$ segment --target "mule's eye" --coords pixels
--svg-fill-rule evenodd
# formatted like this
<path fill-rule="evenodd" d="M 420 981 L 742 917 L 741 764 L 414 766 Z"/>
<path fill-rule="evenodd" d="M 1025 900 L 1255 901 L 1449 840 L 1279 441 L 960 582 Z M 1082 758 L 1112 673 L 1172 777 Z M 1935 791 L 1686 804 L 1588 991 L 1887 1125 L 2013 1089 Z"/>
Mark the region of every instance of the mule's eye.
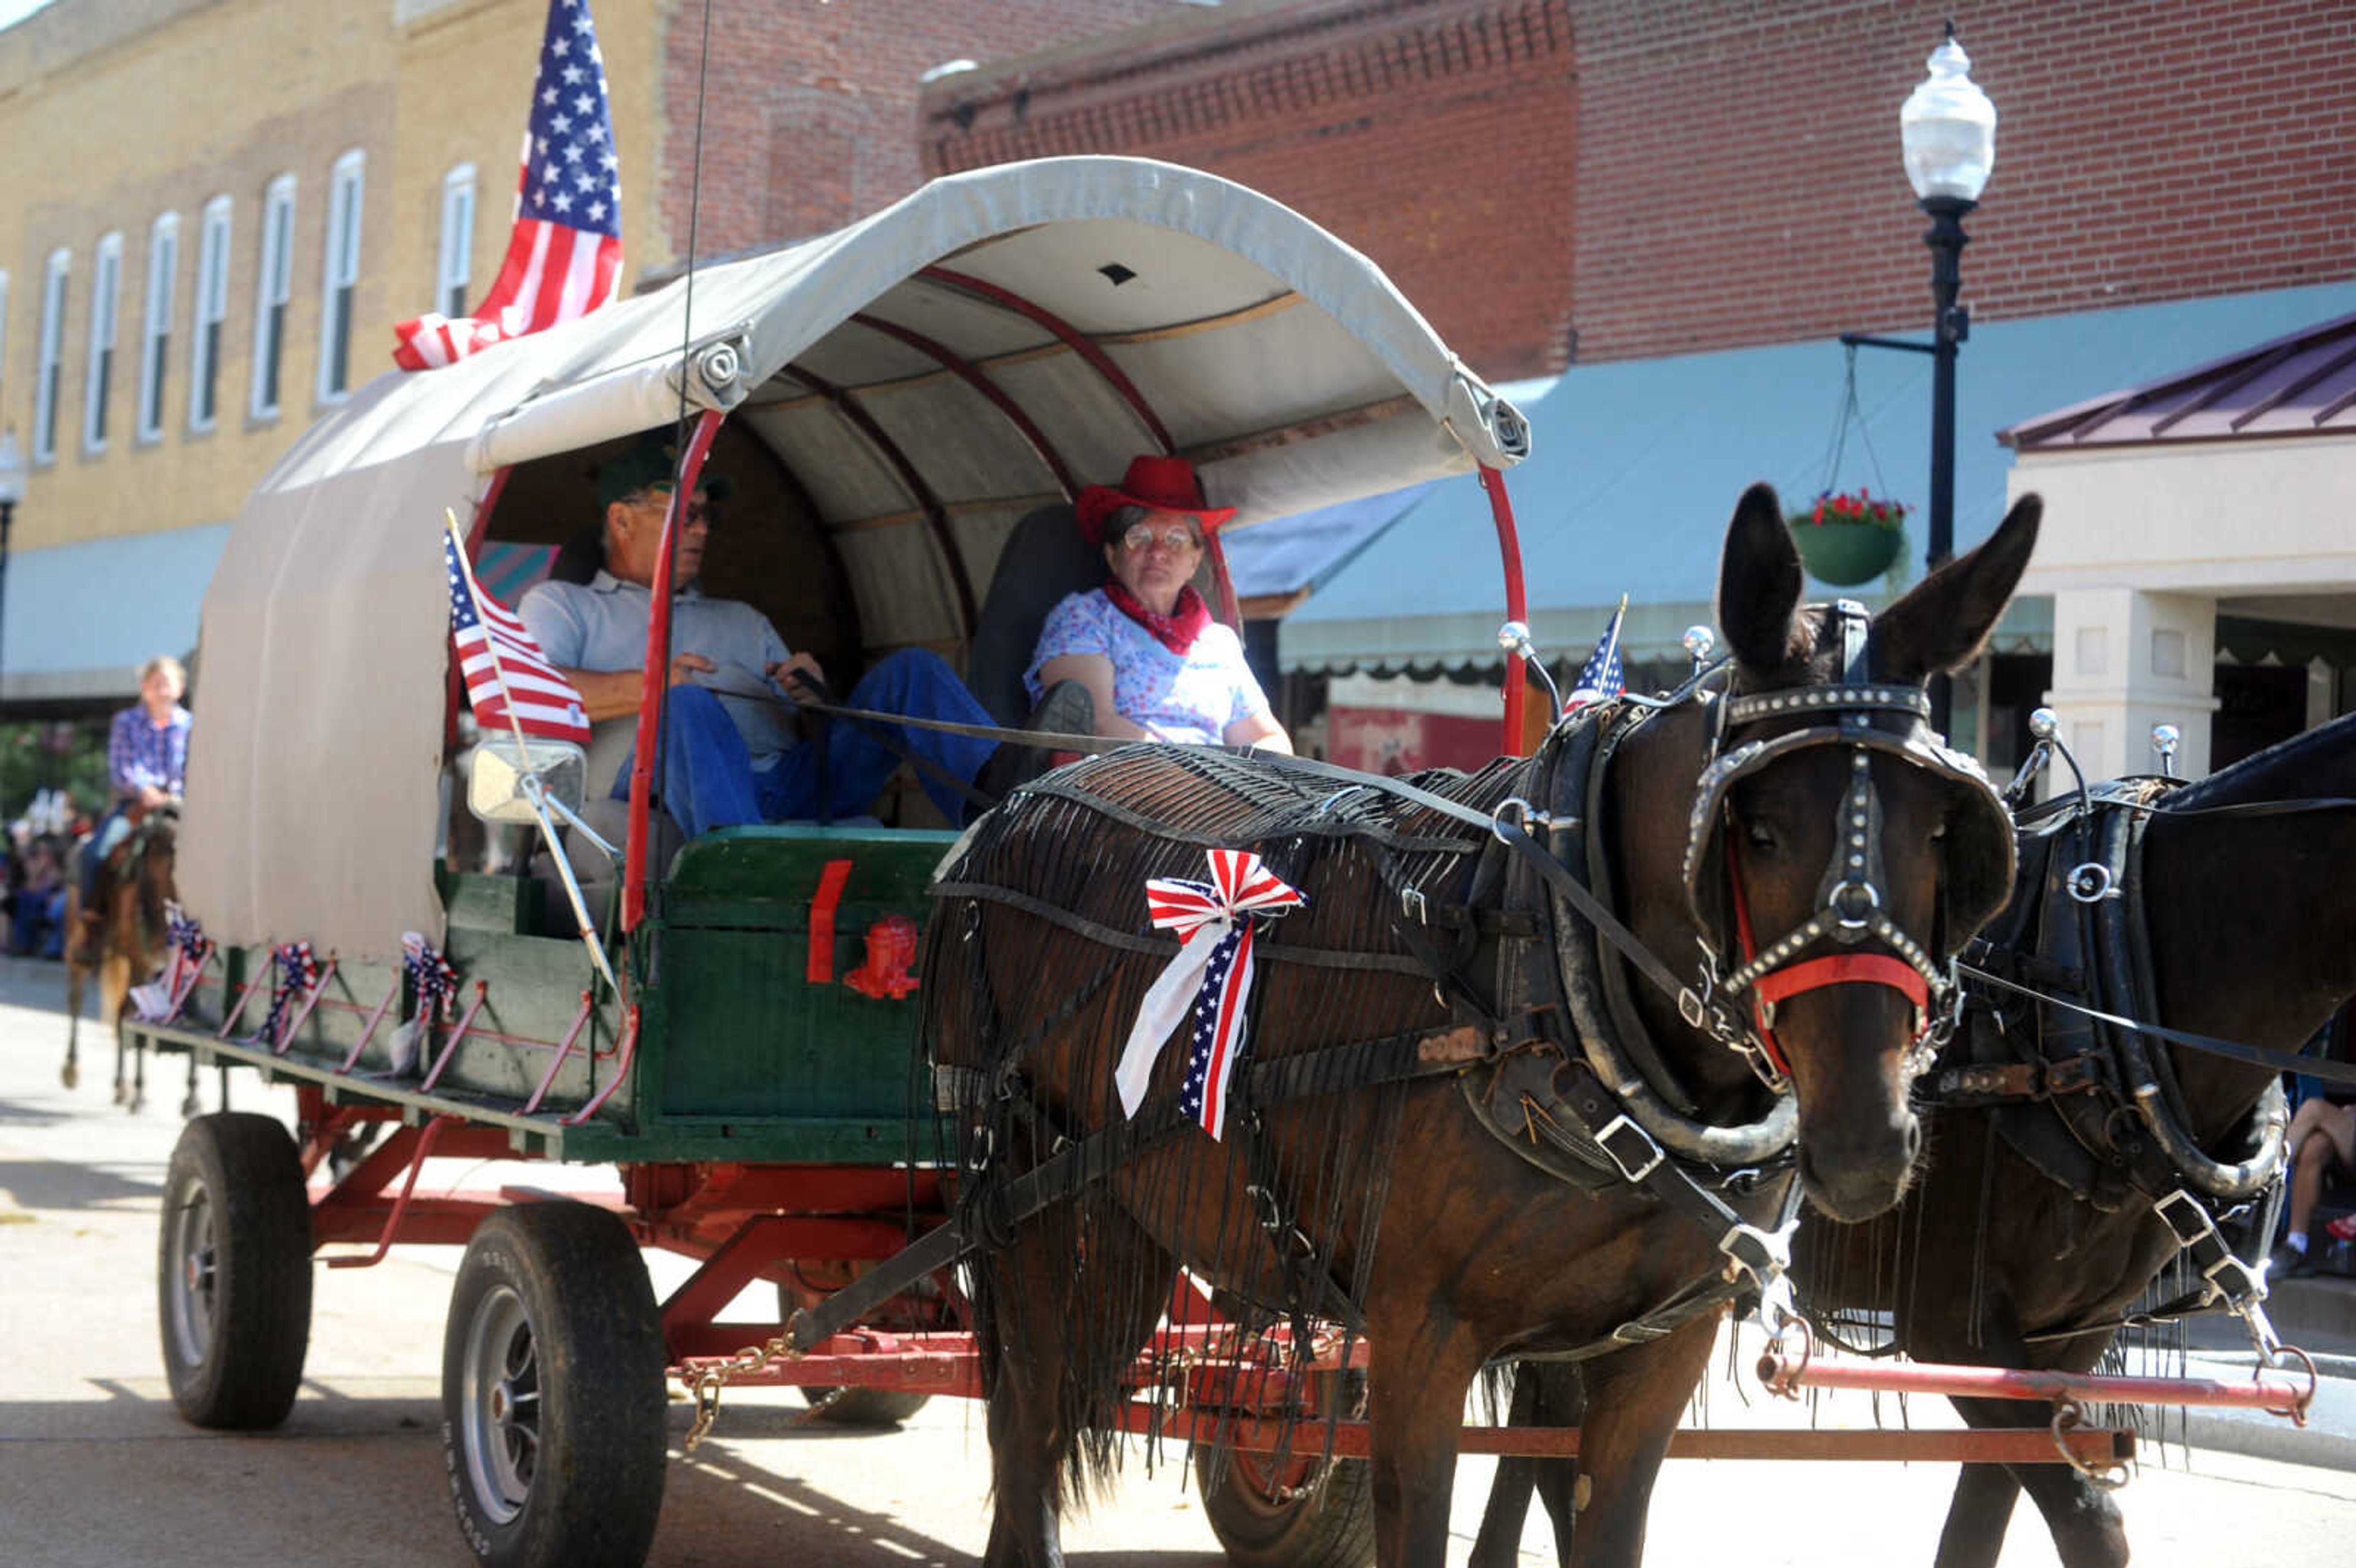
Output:
<path fill-rule="evenodd" d="M 1776 847 L 1777 839 L 1772 828 L 1762 823 L 1754 821 L 1745 825 L 1745 837 L 1750 846 L 1754 848 L 1770 851 Z"/>

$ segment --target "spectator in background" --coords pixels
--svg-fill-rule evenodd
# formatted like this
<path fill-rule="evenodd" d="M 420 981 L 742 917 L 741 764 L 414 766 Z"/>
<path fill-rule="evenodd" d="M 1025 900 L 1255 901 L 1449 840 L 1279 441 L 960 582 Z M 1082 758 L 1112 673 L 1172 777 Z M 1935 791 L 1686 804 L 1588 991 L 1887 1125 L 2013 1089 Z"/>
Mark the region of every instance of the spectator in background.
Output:
<path fill-rule="evenodd" d="M 2306 1092 L 2296 1109 L 2286 1137 L 2290 1189 L 2286 1235 L 2271 1257 L 2269 1273 L 2276 1277 L 2296 1277 L 2314 1273 L 2323 1249 L 2309 1233 L 2327 1175 L 2335 1168 L 2345 1176 L 2356 1176 L 2356 1108 L 2349 1090 L 2302 1077 L 2299 1087 Z M 2356 1058 L 2356 1001 L 2343 1008 L 2322 1034 L 2322 1057 L 2342 1062 Z"/>

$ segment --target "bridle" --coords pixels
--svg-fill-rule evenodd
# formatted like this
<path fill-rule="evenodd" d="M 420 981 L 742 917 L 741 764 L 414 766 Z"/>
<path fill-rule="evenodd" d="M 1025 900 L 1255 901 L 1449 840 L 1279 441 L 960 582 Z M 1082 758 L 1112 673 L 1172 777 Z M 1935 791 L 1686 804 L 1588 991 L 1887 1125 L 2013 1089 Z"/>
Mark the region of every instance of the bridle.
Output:
<path fill-rule="evenodd" d="M 1973 931 L 2003 902 L 2014 874 L 2011 816 L 1975 760 L 1948 749 L 1930 725 L 1930 699 L 1921 686 L 1869 679 L 1869 618 L 1861 604 L 1842 599 L 1833 605 L 1843 640 L 1842 677 L 1837 683 L 1714 699 L 1710 758 L 1699 777 L 1683 864 L 1687 908 L 1702 935 L 1704 998 L 1751 999 L 1751 1022 L 1727 1040 L 1773 1090 L 1788 1087 L 1790 1064 L 1772 1029 L 1777 1005 L 1793 997 L 1836 984 L 1875 984 L 1899 990 L 1912 1007 L 1916 1031 L 1904 1068 L 1911 1078 L 1925 1071 L 1954 1025 L 1963 997 L 1951 954 L 1943 960 L 1890 918 L 1883 847 L 1883 808 L 1870 763 L 1876 752 L 1927 771 L 1963 793 L 1963 828 L 1947 840 L 1949 895 L 1940 933 Z M 1850 775 L 1836 810 L 1834 848 L 1808 916 L 1770 942 L 1758 941 L 1751 928 L 1730 797 L 1733 785 L 1798 752 L 1829 746 L 1850 751 Z M 1728 746 L 1729 739 L 1751 727 L 1796 721 L 1802 726 Z M 1734 928 L 1730 942 L 1713 913 L 1722 887 Z M 1880 950 L 1803 955 L 1826 941 L 1850 950 L 1871 940 Z"/>

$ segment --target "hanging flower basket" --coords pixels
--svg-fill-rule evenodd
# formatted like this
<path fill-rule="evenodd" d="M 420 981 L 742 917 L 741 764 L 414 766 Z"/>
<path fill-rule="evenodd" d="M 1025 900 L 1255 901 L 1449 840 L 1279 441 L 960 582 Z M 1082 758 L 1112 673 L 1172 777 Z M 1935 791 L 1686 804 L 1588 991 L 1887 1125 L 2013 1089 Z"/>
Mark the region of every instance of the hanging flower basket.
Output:
<path fill-rule="evenodd" d="M 1820 495 L 1810 510 L 1787 517 L 1801 560 L 1810 577 L 1832 586 L 1851 586 L 1867 582 L 1889 571 L 1906 544 L 1901 521 L 1908 508 L 1901 503 L 1873 497 L 1862 488 L 1854 494 Z"/>

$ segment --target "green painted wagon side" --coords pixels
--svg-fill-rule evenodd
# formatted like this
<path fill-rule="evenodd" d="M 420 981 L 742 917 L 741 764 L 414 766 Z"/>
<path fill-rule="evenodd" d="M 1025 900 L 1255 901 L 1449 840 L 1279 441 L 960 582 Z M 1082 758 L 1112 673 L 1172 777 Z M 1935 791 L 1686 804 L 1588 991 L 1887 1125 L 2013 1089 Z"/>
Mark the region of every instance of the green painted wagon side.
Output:
<path fill-rule="evenodd" d="M 936 831 L 778 825 L 734 828 L 691 841 L 675 861 L 658 912 L 639 932 L 629 951 L 642 1022 L 620 1083 L 626 1020 L 609 997 L 581 1019 L 587 969 L 577 942 L 546 934 L 545 889 L 533 880 L 471 874 L 445 876 L 446 955 L 459 976 L 453 1024 L 481 1002 L 444 1061 L 452 1024 L 441 1029 L 426 1059 L 392 1076 L 395 1029 L 412 1006 L 397 966 L 337 963 L 281 1050 L 193 1024 L 130 1026 L 150 1044 L 325 1084 L 332 1101 L 398 1104 L 416 1117 L 444 1115 L 510 1127 L 519 1150 L 574 1161 L 730 1160 L 759 1163 L 891 1165 L 935 1157 L 925 1088 L 917 1080 L 916 990 L 900 997 L 866 996 L 845 982 L 867 963 L 870 932 L 892 915 L 923 925 L 927 880 L 956 836 Z M 270 1002 L 269 947 L 233 949 L 193 998 L 192 1018 L 218 1020 L 249 977 L 261 977 L 232 1034 L 258 1034 Z M 830 865 L 843 867 L 832 915 L 833 955 L 822 978 L 810 970 L 812 908 Z M 566 1121 L 609 1087 L 593 1115 L 575 1126 Z M 548 1073 L 568 1035 L 575 1048 Z"/>
<path fill-rule="evenodd" d="M 798 1163 L 890 1164 L 932 1157 L 930 1120 L 912 1124 L 909 1108 L 930 1102 L 917 1072 L 916 991 L 899 998 L 869 997 L 845 982 L 867 963 L 869 933 L 890 915 L 922 923 L 927 914 L 925 886 L 955 835 L 934 831 L 779 825 L 734 828 L 691 841 L 677 858 L 639 960 L 648 966 L 636 1072 L 637 1135 L 657 1147 L 676 1142 L 733 1151 L 694 1157 Z M 810 970 L 811 913 L 830 863 L 845 863 L 831 921 L 833 955 L 821 976 Z"/>

